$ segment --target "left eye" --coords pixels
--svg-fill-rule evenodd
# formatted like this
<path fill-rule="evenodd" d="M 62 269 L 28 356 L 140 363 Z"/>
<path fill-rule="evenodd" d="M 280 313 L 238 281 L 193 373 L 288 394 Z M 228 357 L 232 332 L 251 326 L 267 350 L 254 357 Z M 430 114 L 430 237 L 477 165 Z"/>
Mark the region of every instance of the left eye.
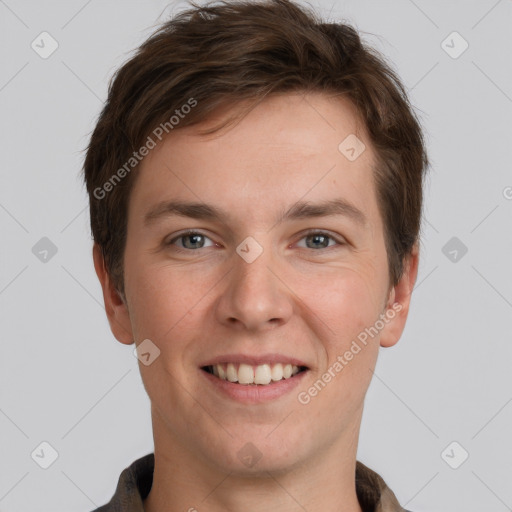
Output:
<path fill-rule="evenodd" d="M 339 245 L 342 245 L 342 243 L 329 234 L 319 231 L 314 231 L 306 234 L 301 240 L 310 240 L 311 243 L 306 242 L 306 248 L 314 249 L 318 248 L 322 249 L 323 248 L 327 248 L 329 245 L 329 241 L 333 241 Z"/>

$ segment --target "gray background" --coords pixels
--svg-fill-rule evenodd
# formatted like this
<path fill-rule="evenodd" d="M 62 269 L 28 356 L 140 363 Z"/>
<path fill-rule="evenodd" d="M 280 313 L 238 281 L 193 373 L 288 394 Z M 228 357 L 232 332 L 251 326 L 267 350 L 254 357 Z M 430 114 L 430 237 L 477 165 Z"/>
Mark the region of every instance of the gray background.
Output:
<path fill-rule="evenodd" d="M 312 3 L 326 16 L 349 21 L 362 31 L 366 40 L 387 55 L 404 81 L 425 128 L 432 167 L 427 185 L 420 272 L 405 333 L 396 348 L 383 349 L 367 398 L 358 458 L 382 474 L 405 507 L 420 512 L 512 510 L 512 398 L 510 321 L 512 317 L 512 203 L 511 142 L 512 86 L 512 0 L 458 1 L 395 0 L 391 2 L 326 0 Z M 79 176 L 85 146 L 106 94 L 109 77 L 161 21 L 184 5 L 159 1 L 46 1 L 0 0 L 0 138 L 1 142 L 0 223 L 2 242 L 0 257 L 0 511 L 88 511 L 110 500 L 122 469 L 153 449 L 149 406 L 132 349 L 117 342 L 110 333 L 92 260 L 86 193 Z M 31 456 L 44 440 L 58 452 L 58 459 L 47 469 L 42 469 Z M 45 60 L 30 46 L 46 30 L 60 46 Z M 45 236 L 58 248 L 43 262 L 34 247 Z M 461 51 L 463 40 L 449 34 L 456 30 L 470 45 L 458 58 L 448 55 Z"/>

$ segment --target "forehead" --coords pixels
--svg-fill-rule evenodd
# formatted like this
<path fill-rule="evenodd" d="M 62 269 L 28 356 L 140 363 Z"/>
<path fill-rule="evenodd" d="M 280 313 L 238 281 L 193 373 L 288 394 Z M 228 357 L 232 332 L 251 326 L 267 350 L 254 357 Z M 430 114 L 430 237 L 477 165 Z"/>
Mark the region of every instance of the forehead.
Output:
<path fill-rule="evenodd" d="M 130 199 L 131 208 L 147 212 L 163 200 L 180 199 L 222 205 L 236 217 L 242 212 L 251 213 L 255 219 L 263 219 L 262 204 L 269 216 L 282 211 L 299 200 L 314 202 L 344 197 L 355 203 L 371 217 L 375 206 L 373 179 L 373 153 L 364 126 L 351 102 L 341 97 L 331 97 L 321 94 L 282 94 L 269 97 L 255 107 L 237 124 L 208 135 L 199 135 L 199 130 L 206 130 L 216 125 L 234 111 L 222 110 L 201 124 L 172 131 L 146 156 L 137 170 L 139 174 Z M 277 211 L 270 212 L 274 204 Z"/>

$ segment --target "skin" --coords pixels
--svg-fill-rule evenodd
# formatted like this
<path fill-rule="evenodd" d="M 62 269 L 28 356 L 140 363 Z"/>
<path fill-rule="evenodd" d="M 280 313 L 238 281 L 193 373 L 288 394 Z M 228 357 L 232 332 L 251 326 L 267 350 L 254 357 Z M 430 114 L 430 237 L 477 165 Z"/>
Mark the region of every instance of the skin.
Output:
<path fill-rule="evenodd" d="M 125 345 L 150 339 L 161 352 L 150 366 L 139 365 L 145 388 L 150 398 L 155 447 L 154 484 L 144 506 L 147 512 L 201 511 L 289 511 L 361 512 L 355 492 L 356 451 L 365 396 L 380 347 L 394 346 L 404 329 L 418 266 L 417 245 L 406 261 L 404 273 L 398 285 L 390 287 L 382 218 L 378 209 L 372 169 L 374 154 L 363 126 L 357 122 L 356 111 L 348 100 L 318 94 L 280 94 L 265 99 L 234 127 L 209 136 L 199 136 L 197 131 L 219 121 L 222 112 L 202 125 L 174 130 L 143 161 L 130 197 L 124 267 L 126 303 L 120 298 L 109 279 L 98 246 L 93 251 L 96 271 L 102 285 L 107 316 L 116 339 Z M 275 352 L 302 359 L 310 369 L 297 390 L 264 404 L 244 405 L 220 395 L 198 367 L 206 359 L 229 353 L 261 354 Z M 312 386 L 361 333 L 395 303 L 402 307 L 350 362 L 306 405 L 299 403 L 296 395 Z M 364 227 L 345 216 L 309 218 L 276 223 L 279 214 L 300 199 L 314 202 L 342 197 L 362 210 L 368 221 Z M 172 216 L 145 227 L 144 215 L 161 200 L 203 201 L 228 210 L 230 217 L 224 222 Z M 367 148 L 353 163 L 338 150 L 339 143 L 354 132 Z M 250 235 L 263 247 L 262 255 L 249 264 L 235 252 L 238 245 Z M 257 464 L 247 468 L 236 455 L 250 441 L 262 455 Z M 196 229 L 207 238 L 173 240 L 187 228 Z M 316 229 L 331 235 L 327 247 L 304 230 Z"/>

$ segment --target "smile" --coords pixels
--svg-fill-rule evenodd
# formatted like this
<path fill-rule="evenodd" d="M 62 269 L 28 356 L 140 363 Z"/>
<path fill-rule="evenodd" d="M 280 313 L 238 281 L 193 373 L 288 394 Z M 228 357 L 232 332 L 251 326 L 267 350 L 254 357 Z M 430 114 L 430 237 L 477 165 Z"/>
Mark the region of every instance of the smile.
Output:
<path fill-rule="evenodd" d="M 306 367 L 290 364 L 280 364 L 282 363 L 270 364 L 252 365 L 241 363 L 223 363 L 202 367 L 203 370 L 217 377 L 222 380 L 243 385 L 256 385 L 265 386 L 285 379 L 289 379 L 297 374 L 306 370 Z"/>

